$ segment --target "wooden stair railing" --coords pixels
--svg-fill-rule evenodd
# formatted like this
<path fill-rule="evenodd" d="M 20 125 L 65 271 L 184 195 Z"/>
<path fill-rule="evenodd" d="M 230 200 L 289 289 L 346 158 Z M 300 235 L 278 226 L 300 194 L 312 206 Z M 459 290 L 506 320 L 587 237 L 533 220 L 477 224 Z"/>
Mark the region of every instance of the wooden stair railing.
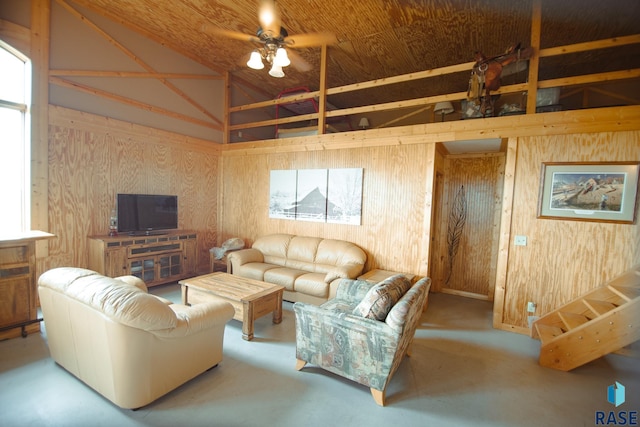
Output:
<path fill-rule="evenodd" d="M 541 345 L 539 360 L 540 365 L 564 371 L 568 371 L 627 346 L 640 339 L 640 263 L 629 270 L 602 286 L 593 290 L 547 314 L 536 321 L 532 328 L 532 337 L 540 339 Z"/>

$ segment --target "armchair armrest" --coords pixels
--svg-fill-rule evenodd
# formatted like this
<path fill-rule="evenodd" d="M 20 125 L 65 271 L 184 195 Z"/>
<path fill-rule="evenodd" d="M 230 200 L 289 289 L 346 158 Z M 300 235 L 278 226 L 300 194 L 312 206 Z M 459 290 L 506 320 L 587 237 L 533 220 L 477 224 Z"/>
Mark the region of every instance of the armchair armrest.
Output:
<path fill-rule="evenodd" d="M 264 262 L 264 258 L 263 254 L 258 250 L 253 248 L 249 248 L 227 253 L 227 263 L 231 268 L 230 272 L 232 273 L 234 267 L 238 267 L 251 262 Z"/>
<path fill-rule="evenodd" d="M 351 279 L 342 279 L 337 289 L 335 297 L 342 300 L 348 301 L 349 303 L 356 304 L 362 300 L 371 287 L 372 287 L 376 284 L 363 280 Z"/>
<path fill-rule="evenodd" d="M 126 275 L 124 276 L 120 276 L 115 278 L 115 279 L 128 284 L 136 287 L 143 291 L 143 292 L 148 293 L 148 289 L 144 281 L 141 279 L 135 276 L 130 275 Z"/>
<path fill-rule="evenodd" d="M 175 328 L 151 331 L 155 335 L 165 338 L 173 338 L 191 335 L 216 326 L 224 325 L 233 318 L 235 311 L 232 305 L 228 302 L 220 300 L 196 304 L 192 306 L 188 306 L 180 304 L 174 304 L 169 307 L 176 313 L 177 320 L 177 324 Z"/>
<path fill-rule="evenodd" d="M 325 278 L 325 282 L 328 283 L 336 279 L 341 278 L 355 279 L 362 271 L 363 265 L 351 263 L 333 267 L 326 274 Z"/>

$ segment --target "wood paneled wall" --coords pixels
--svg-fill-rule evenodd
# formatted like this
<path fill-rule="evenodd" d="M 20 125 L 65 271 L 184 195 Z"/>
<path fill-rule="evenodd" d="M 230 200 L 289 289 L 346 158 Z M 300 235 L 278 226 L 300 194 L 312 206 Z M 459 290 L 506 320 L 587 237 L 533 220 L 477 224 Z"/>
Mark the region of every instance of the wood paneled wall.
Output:
<path fill-rule="evenodd" d="M 523 332 L 527 326 L 527 316 L 526 307 L 528 300 L 537 303 L 536 316 L 540 316 L 584 293 L 601 285 L 640 261 L 640 228 L 637 221 L 633 225 L 612 223 L 540 219 L 536 218 L 542 162 L 629 161 L 640 161 L 640 131 L 629 131 L 519 138 L 512 209 L 511 239 L 509 243 L 508 272 L 501 323 L 507 328 L 513 324 Z M 527 246 L 513 246 L 514 235 L 527 235 Z"/>
<path fill-rule="evenodd" d="M 218 164 L 219 154 L 217 144 L 62 108 L 51 106 L 49 134 L 49 231 L 58 237 L 49 242 L 50 257 L 39 259 L 38 275 L 47 269 L 60 266 L 88 267 L 87 236 L 107 234 L 111 210 L 115 208 L 116 193 L 178 194 L 179 228 L 198 231 L 198 270 L 207 270 L 209 259 L 208 249 L 216 245 Z"/>
<path fill-rule="evenodd" d="M 287 147 L 286 151 L 256 149 L 254 154 L 249 150 L 222 157 L 220 228 L 223 239 L 234 236 L 242 237 L 248 246 L 260 235 L 279 232 L 343 239 L 359 244 L 369 255 L 366 269 L 379 268 L 428 275 L 429 239 L 423 239 L 428 235 L 437 236 L 446 225 L 438 212 L 430 212 L 432 191 L 437 193 L 440 186 L 428 187 L 437 172 L 442 180 L 450 179 L 446 158 L 433 151 L 433 135 L 426 133 L 424 143 L 412 139 L 411 144 L 375 145 L 330 150 Z M 485 207 L 495 229 L 485 232 L 492 235 L 476 253 L 486 255 L 474 268 L 485 269 L 482 273 L 483 281 L 496 277 L 494 326 L 507 330 L 528 334 L 527 301 L 537 302 L 539 316 L 591 289 L 640 261 L 640 226 L 633 225 L 536 219 L 541 162 L 576 161 L 615 161 L 640 159 L 640 130 L 510 138 L 509 155 L 490 160 L 501 164 L 492 165 L 493 173 L 493 190 L 487 192 L 479 203 Z M 330 167 L 364 167 L 363 217 L 361 226 L 335 225 L 268 219 L 269 170 L 277 169 L 332 168 Z M 514 235 L 528 236 L 527 246 L 513 246 Z M 434 218 L 434 224 L 424 221 L 427 215 Z M 503 195 L 502 187 L 511 189 Z M 522 128 L 514 127 L 516 133 Z"/>
<path fill-rule="evenodd" d="M 423 252 L 424 221 L 427 199 L 426 184 L 433 168 L 433 153 L 428 144 L 415 144 L 325 151 L 281 153 L 223 157 L 222 176 L 223 188 L 221 230 L 223 239 L 236 236 L 243 238 L 249 247 L 258 236 L 274 233 L 285 233 L 347 240 L 356 243 L 367 252 L 368 258 L 366 269 L 379 268 L 425 275 L 428 262 L 424 259 L 429 254 Z M 349 225 L 316 223 L 288 220 L 270 219 L 268 214 L 270 170 L 282 169 L 348 168 L 363 168 L 363 186 L 362 225 Z"/>
<path fill-rule="evenodd" d="M 447 159 L 435 150 L 434 135 L 425 133 L 422 143 L 415 134 L 409 144 L 378 140 L 367 146 L 309 150 L 304 147 L 281 152 L 254 150 L 225 156 L 220 145 L 51 106 L 49 134 L 49 231 L 58 236 L 49 242 L 50 255 L 38 260 L 38 274 L 48 268 L 66 265 L 87 266 L 87 235 L 107 233 L 109 215 L 117 192 L 157 192 L 178 194 L 180 202 L 180 227 L 194 229 L 199 232 L 199 269 L 207 269 L 208 249 L 233 236 L 242 237 L 249 246 L 257 236 L 278 232 L 349 240 L 359 245 L 368 253 L 367 269 L 378 268 L 427 275 L 430 237 L 443 229 L 442 219 L 431 210 L 436 170 L 445 181 L 448 173 Z M 505 164 L 504 189 L 500 217 L 511 219 L 506 223 L 501 219 L 494 324 L 502 329 L 528 333 L 526 303 L 531 300 L 538 304 L 536 315 L 542 315 L 563 303 L 595 287 L 640 261 L 640 228 L 637 223 L 630 225 L 592 222 L 562 221 L 536 218 L 541 162 L 580 161 L 627 161 L 640 159 L 640 130 L 620 130 L 615 132 L 602 132 L 510 137 Z M 360 167 L 364 169 L 362 225 L 323 224 L 268 218 L 269 171 L 276 169 L 345 168 Z M 514 235 L 527 235 L 528 246 L 513 246 Z M 495 203 L 496 195 L 492 194 L 488 204 Z"/>

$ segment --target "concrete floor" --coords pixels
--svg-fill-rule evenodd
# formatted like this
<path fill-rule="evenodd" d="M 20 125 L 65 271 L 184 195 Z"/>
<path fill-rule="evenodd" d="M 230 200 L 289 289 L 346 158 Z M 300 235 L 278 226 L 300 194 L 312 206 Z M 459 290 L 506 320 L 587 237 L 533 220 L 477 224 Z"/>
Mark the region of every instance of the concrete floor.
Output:
<path fill-rule="evenodd" d="M 273 326 L 270 316 L 258 319 L 255 329 L 256 338 L 250 342 L 241 340 L 241 324 L 233 319 L 226 327 L 223 362 L 216 368 L 205 373 L 138 411 L 124 410 L 115 406 L 54 363 L 49 357 L 44 328 L 42 333 L 0 342 L 0 426 L 372 426 L 585 426 L 596 425 L 596 412 L 640 411 L 640 362 L 636 359 L 611 354 L 568 373 L 541 367 L 537 364 L 539 342 L 518 334 L 494 330 L 491 326 L 491 303 L 443 294 L 431 294 L 429 307 L 416 334 L 412 357 L 405 359 L 387 389 L 387 406 L 383 408 L 375 404 L 367 388 L 309 365 L 299 372 L 295 370 L 295 319 L 290 302 L 284 304 L 283 323 Z M 626 386 L 626 402 L 617 408 L 607 402 L 607 387 L 617 381 Z M 179 302 L 181 292 L 176 284 L 152 288 L 152 292 Z"/>

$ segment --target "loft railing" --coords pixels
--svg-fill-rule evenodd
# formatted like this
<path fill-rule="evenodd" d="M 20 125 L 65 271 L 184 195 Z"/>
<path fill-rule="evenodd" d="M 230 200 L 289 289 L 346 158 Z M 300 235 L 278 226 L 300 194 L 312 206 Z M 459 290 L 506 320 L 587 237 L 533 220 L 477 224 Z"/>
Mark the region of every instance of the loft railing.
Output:
<path fill-rule="evenodd" d="M 315 120 L 323 124 L 328 118 L 384 111 L 424 107 L 444 101 L 459 101 L 467 98 L 467 92 L 459 92 L 391 102 L 325 111 L 288 117 L 233 124 L 232 116 L 237 113 L 277 106 L 283 104 L 315 98 L 320 98 L 321 104 L 327 96 L 383 87 L 394 84 L 442 76 L 462 72 L 471 72 L 475 62 L 465 63 L 343 86 L 326 89 L 325 93 L 319 90 L 255 103 L 230 107 L 228 117 L 229 123 L 227 127 L 229 133 L 249 129 Z M 542 49 L 534 53 L 531 59 L 528 82 L 506 85 L 495 91 L 491 94 L 527 93 L 529 99 L 535 100 L 538 89 L 576 86 L 640 78 L 640 68 L 542 80 L 537 80 L 539 59 L 594 50 L 610 48 L 640 43 L 640 34 L 626 36 Z M 527 103 L 526 114 L 536 114 L 535 104 Z M 628 97 L 627 102 L 633 104 L 640 103 L 636 98 Z M 323 126 L 319 125 L 319 132 L 324 133 Z"/>

